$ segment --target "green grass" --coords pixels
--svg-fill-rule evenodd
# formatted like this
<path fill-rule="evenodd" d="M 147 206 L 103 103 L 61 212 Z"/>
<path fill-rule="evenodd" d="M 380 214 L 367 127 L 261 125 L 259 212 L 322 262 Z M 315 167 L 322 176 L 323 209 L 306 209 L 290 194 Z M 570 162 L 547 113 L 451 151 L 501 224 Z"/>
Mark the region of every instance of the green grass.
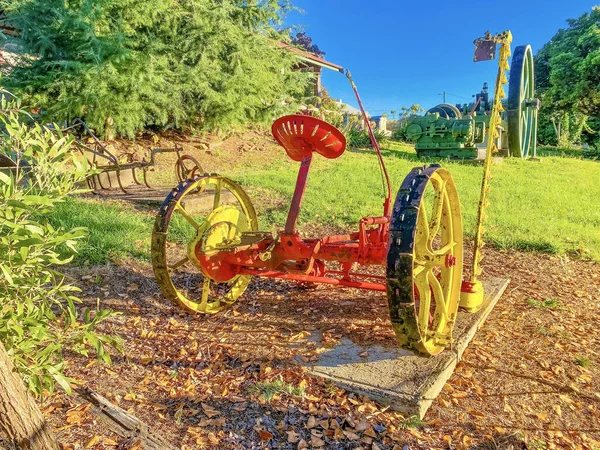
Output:
<path fill-rule="evenodd" d="M 279 380 L 269 382 L 260 382 L 253 384 L 248 387 L 248 392 L 261 396 L 266 401 L 271 401 L 275 394 L 286 394 L 296 396 L 303 396 L 305 393 L 305 387 L 296 386 Z"/>
<path fill-rule="evenodd" d="M 585 368 L 590 366 L 591 365 L 591 361 L 589 359 L 580 356 L 575 358 L 575 364 L 581 367 L 583 367 Z"/>
<path fill-rule="evenodd" d="M 577 255 L 600 261 L 600 183 L 598 179 L 599 162 L 571 157 L 541 156 L 538 162 L 507 158 L 494 166 L 485 238 L 488 243 L 499 248 Z M 374 153 L 369 150 L 348 151 L 337 160 L 328 160 L 318 155 L 314 158 L 303 206 L 299 220 L 300 230 L 310 235 L 313 229 L 323 227 L 348 230 L 357 229 L 359 218 L 381 214 L 383 198 L 379 169 Z M 87 226 L 90 230 L 90 236 L 81 250 L 79 260 L 100 263 L 111 257 L 131 256 L 149 260 L 149 243 L 153 220 L 151 212 L 140 212 L 128 206 L 78 198 L 61 205 L 52 218 L 53 224 L 65 226 Z M 299 164 L 288 159 L 282 149 L 281 154 L 259 165 L 242 161 L 235 167 L 224 168 L 221 172 L 240 183 L 249 193 L 259 214 L 260 229 L 268 231 L 284 224 L 294 187 Z M 482 167 L 472 162 L 418 160 L 412 147 L 399 144 L 387 144 L 383 152 L 395 195 L 404 178 L 413 167 L 438 161 L 451 172 L 457 185 L 461 203 L 465 236 L 470 239 L 474 233 L 481 181 Z"/>
<path fill-rule="evenodd" d="M 88 227 L 88 237 L 79 244 L 75 260 L 79 263 L 100 264 L 114 258 L 131 257 L 149 260 L 151 230 L 153 225 L 153 213 L 136 211 L 128 205 L 115 202 L 107 202 L 96 199 L 76 198 L 69 198 L 66 202 L 59 204 L 56 210 L 49 218 L 52 225 L 56 227 L 60 226 L 68 229 L 74 227 Z"/>
<path fill-rule="evenodd" d="M 558 157 L 544 157 L 538 162 L 509 158 L 494 166 L 487 226 L 486 240 L 499 248 L 558 253 L 575 253 L 600 260 L 600 183 L 597 179 L 598 162 Z M 381 214 L 383 197 L 376 156 L 370 151 L 348 151 L 340 158 L 334 161 L 315 156 L 299 222 L 324 224 L 345 229 L 357 228 L 357 222 L 361 217 Z M 458 188 L 462 208 L 465 236 L 473 237 L 481 182 L 482 167 L 472 162 L 438 161 L 452 173 Z M 277 165 L 234 173 L 233 178 L 250 187 L 260 187 L 290 199 L 293 192 L 298 164 L 282 159 Z M 385 160 L 395 194 L 407 173 L 414 167 L 431 161 L 418 160 L 412 148 L 395 144 L 395 148 L 384 150 Z M 261 227 L 269 229 L 275 223 L 284 224 L 288 205 L 261 215 Z M 256 204 L 260 204 L 261 198 L 252 198 Z"/>
<path fill-rule="evenodd" d="M 408 418 L 407 418 L 398 424 L 398 428 L 404 430 L 414 428 L 418 428 L 423 426 L 423 421 L 416 416 L 412 416 Z"/>
<path fill-rule="evenodd" d="M 542 309 L 547 309 L 551 310 L 564 309 L 561 305 L 559 300 L 555 299 L 546 299 L 542 301 L 538 301 L 530 299 L 529 300 L 528 298 L 527 303 L 531 306 Z"/>

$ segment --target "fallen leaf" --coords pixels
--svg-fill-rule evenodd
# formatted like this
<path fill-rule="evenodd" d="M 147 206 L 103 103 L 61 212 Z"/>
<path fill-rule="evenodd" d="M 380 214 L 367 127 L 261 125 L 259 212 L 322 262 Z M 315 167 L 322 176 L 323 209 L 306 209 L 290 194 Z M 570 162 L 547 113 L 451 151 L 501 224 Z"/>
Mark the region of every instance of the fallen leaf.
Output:
<path fill-rule="evenodd" d="M 101 437 L 96 435 L 95 435 L 85 444 L 84 448 L 89 448 L 95 445 L 99 442 L 100 442 Z"/>
<path fill-rule="evenodd" d="M 263 431 L 259 431 L 258 433 L 262 441 L 271 440 L 273 437 L 273 435 L 269 432 L 265 430 L 261 430 Z"/>
<path fill-rule="evenodd" d="M 202 408 L 204 412 L 208 417 L 208 418 L 212 418 L 221 414 L 220 412 L 209 405 L 205 403 L 201 403 Z"/>
<path fill-rule="evenodd" d="M 289 430 L 291 431 L 287 431 L 287 439 L 289 443 L 295 443 L 299 442 L 299 434 L 294 431 L 295 430 Z"/>
<path fill-rule="evenodd" d="M 360 438 L 361 437 L 357 434 L 353 432 L 348 430 L 344 430 L 343 432 L 347 439 L 351 440 L 352 441 L 359 440 Z"/>
<path fill-rule="evenodd" d="M 317 424 L 316 418 L 314 416 L 310 416 L 307 422 L 306 427 L 306 428 L 310 429 L 315 427 Z"/>
<path fill-rule="evenodd" d="M 213 432 L 209 432 L 208 437 L 209 444 L 210 443 L 214 445 L 218 444 L 220 441 L 217 437 Z"/>
<path fill-rule="evenodd" d="M 319 437 L 315 435 L 312 435 L 311 438 L 311 445 L 314 447 L 321 447 L 325 445 L 325 441 Z"/>
<path fill-rule="evenodd" d="M 308 445 L 307 442 L 303 439 L 298 443 L 298 450 L 308 449 Z"/>
<path fill-rule="evenodd" d="M 218 418 L 216 419 L 202 419 L 198 424 L 198 426 L 203 427 L 211 426 L 220 427 L 224 427 L 226 423 L 226 419 L 224 418 Z"/>

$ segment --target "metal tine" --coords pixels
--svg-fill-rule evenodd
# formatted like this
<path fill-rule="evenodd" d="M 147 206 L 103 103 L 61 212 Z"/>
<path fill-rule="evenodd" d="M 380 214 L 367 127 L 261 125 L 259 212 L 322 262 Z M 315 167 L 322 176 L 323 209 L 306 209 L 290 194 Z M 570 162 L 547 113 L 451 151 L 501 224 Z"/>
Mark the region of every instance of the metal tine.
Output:
<path fill-rule="evenodd" d="M 300 134 L 303 135 L 304 133 L 304 122 L 302 121 L 300 125 Z"/>
<path fill-rule="evenodd" d="M 136 173 L 136 169 L 135 167 L 131 169 L 132 171 L 132 177 L 136 185 L 141 185 L 141 184 L 138 179 Z"/>
<path fill-rule="evenodd" d="M 118 168 L 116 171 L 116 173 L 118 185 L 120 189 L 124 194 L 128 194 L 127 190 L 124 188 L 121 180 L 120 173 L 121 172 Z"/>
<path fill-rule="evenodd" d="M 143 180 L 145 185 L 150 189 L 155 189 L 148 183 L 147 178 L 147 167 L 143 168 Z"/>
<path fill-rule="evenodd" d="M 293 124 L 294 134 L 298 135 L 298 129 L 297 124 L 295 119 L 293 122 Z"/>
<path fill-rule="evenodd" d="M 314 137 L 316 134 L 319 128 L 319 127 L 318 123 L 313 130 L 312 135 L 311 133 L 311 137 Z"/>

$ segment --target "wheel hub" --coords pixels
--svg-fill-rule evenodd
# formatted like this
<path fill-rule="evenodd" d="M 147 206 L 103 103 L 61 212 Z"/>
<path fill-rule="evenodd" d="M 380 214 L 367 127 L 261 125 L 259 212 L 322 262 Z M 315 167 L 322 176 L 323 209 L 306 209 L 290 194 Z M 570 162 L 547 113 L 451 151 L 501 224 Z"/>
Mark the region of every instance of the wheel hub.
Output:
<path fill-rule="evenodd" d="M 193 265 L 199 269 L 206 276 L 218 283 L 229 282 L 239 274 L 239 267 L 223 262 L 223 256 L 239 243 L 242 233 L 249 230 L 249 221 L 242 211 L 232 205 L 225 205 L 217 208 L 210 214 L 204 225 L 188 243 L 188 256 Z"/>

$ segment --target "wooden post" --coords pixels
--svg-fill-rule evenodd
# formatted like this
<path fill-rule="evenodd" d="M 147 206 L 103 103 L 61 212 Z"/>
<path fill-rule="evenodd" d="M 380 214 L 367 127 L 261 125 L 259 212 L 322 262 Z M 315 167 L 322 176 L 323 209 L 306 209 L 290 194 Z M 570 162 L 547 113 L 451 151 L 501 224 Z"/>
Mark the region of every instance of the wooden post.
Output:
<path fill-rule="evenodd" d="M 18 375 L 15 371 L 12 363 L 2 343 L 0 343 L 0 429 L 7 435 L 10 445 L 20 450 L 60 450 L 48 423 L 36 403 L 26 389 Z"/>

